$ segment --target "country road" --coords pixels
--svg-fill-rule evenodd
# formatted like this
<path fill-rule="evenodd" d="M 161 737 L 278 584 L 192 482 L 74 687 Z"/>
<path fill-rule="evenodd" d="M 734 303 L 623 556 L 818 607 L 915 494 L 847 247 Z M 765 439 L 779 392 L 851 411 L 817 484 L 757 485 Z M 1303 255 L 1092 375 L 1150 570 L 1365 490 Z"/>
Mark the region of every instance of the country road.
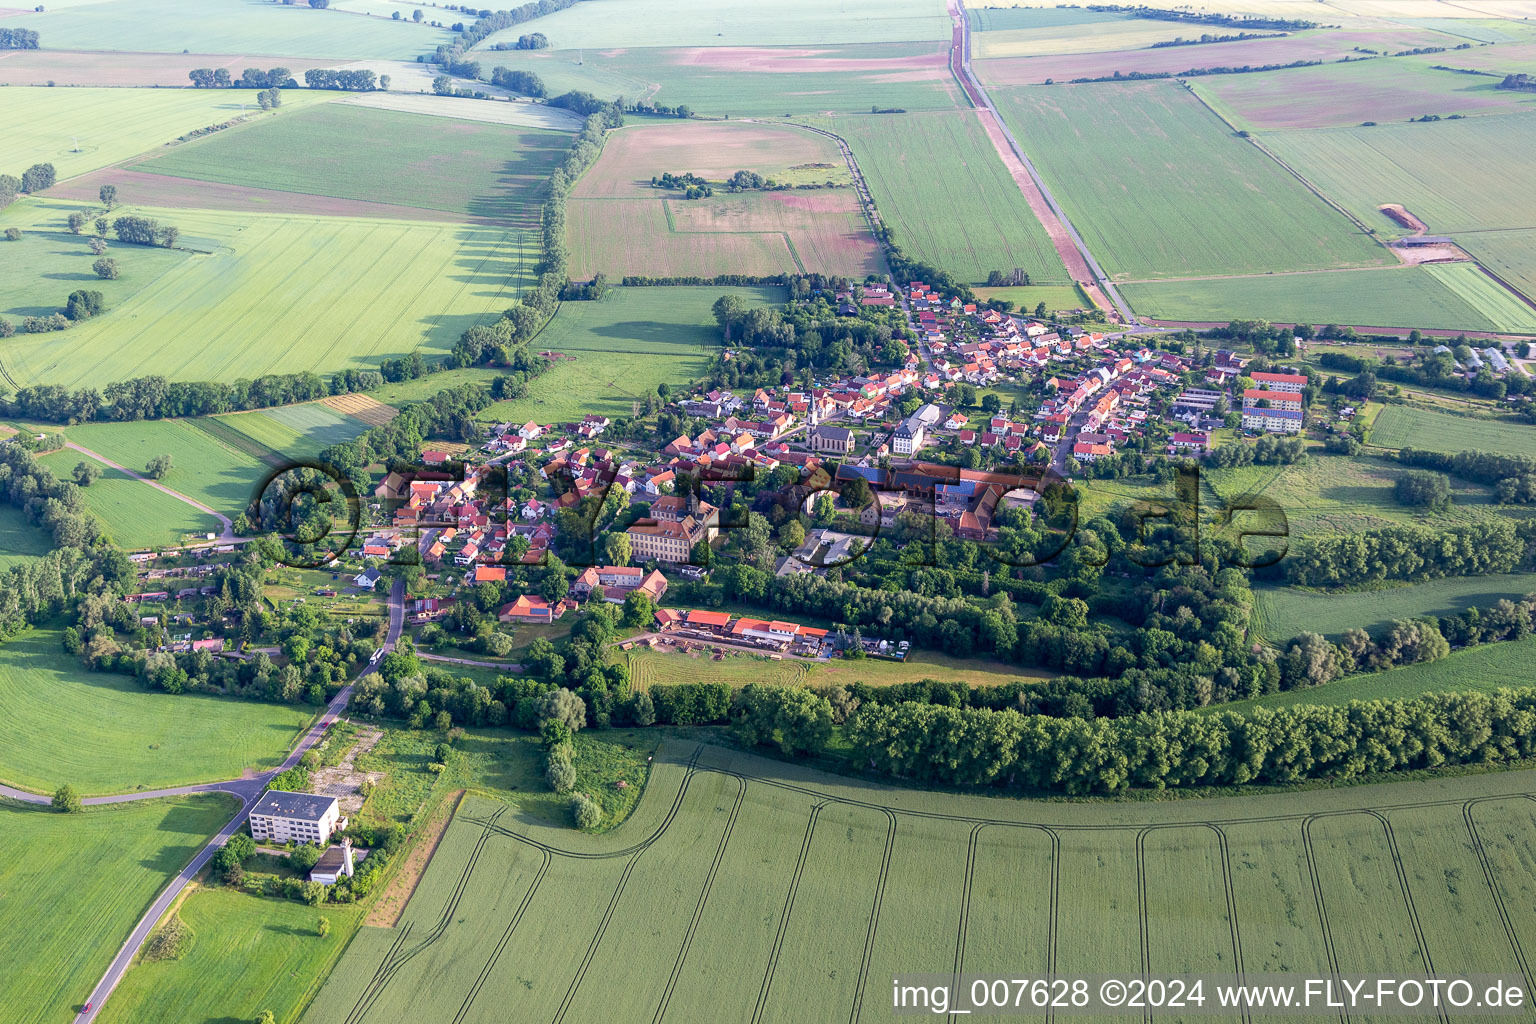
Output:
<path fill-rule="evenodd" d="M 80 453 L 109 467 L 117 470 L 213 517 L 219 521 L 223 529 L 219 540 L 234 540 L 235 536 L 232 529 L 232 519 L 201 503 L 137 472 L 115 462 L 98 453 L 73 442 L 66 441 L 65 447 Z"/>
<path fill-rule="evenodd" d="M 92 1022 L 131 964 L 134 957 L 157 923 L 192 880 L 244 823 L 251 807 L 265 789 L 271 776 L 294 767 L 303 755 L 317 743 L 345 709 L 353 686 L 350 681 L 335 697 L 280 766 L 254 778 L 85 800 L 87 804 L 119 803 L 187 793 L 224 792 L 234 795 L 241 801 L 238 811 L 220 832 L 173 878 L 140 919 L 74 1019 L 75 1024 Z M 404 585 L 397 579 L 389 594 L 389 624 L 386 640 L 380 652 L 391 651 L 404 630 Z M 4 795 L 34 803 L 48 803 L 48 798 L 0 787 Z"/>
<path fill-rule="evenodd" d="M 1058 243 L 1058 251 L 1070 271 L 1077 263 L 1086 268 L 1093 280 L 1088 282 L 1090 293 L 1095 290 L 1108 298 L 1127 326 L 1142 325 L 1087 247 L 1081 236 L 1052 194 L 1023 148 L 1002 118 L 971 66 L 971 29 L 963 0 L 947 0 L 954 27 L 954 41 L 952 45 L 952 59 L 959 58 L 962 86 L 981 114 L 989 136 L 1001 135 L 1014 157 L 1019 161 L 1047 210 L 1036 210 L 1049 235 L 1054 221 L 1064 230 L 1071 245 L 1070 249 Z M 1022 179 L 1019 184 L 1027 199 L 1034 199 Z M 1009 154 L 999 148 L 999 155 L 1007 165 Z"/>

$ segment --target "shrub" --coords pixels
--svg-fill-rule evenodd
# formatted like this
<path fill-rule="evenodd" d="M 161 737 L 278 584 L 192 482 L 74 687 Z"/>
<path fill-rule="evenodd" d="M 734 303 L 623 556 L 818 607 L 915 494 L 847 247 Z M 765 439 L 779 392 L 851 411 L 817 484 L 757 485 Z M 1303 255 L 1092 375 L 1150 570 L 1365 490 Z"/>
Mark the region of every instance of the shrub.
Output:
<path fill-rule="evenodd" d="M 71 785 L 66 784 L 59 787 L 52 799 L 52 805 L 55 810 L 64 813 L 79 813 L 83 811 L 83 801 Z"/>
<path fill-rule="evenodd" d="M 178 915 L 173 914 L 171 918 L 150 937 L 145 949 L 144 958 L 149 961 L 175 960 L 181 958 L 189 947 L 193 934 Z"/>
<path fill-rule="evenodd" d="M 5 230 L 5 238 L 9 241 L 17 241 L 22 237 L 22 233 L 20 229 L 12 227 Z"/>
<path fill-rule="evenodd" d="M 546 779 L 552 790 L 558 794 L 564 794 L 569 792 L 574 788 L 576 781 L 576 772 L 571 762 L 563 756 L 558 757 L 552 756 L 548 762 L 545 773 Z"/>
<path fill-rule="evenodd" d="M 570 805 L 574 822 L 577 828 L 584 830 L 594 829 L 602 820 L 602 809 L 594 800 L 583 794 L 578 794 L 572 797 Z"/>

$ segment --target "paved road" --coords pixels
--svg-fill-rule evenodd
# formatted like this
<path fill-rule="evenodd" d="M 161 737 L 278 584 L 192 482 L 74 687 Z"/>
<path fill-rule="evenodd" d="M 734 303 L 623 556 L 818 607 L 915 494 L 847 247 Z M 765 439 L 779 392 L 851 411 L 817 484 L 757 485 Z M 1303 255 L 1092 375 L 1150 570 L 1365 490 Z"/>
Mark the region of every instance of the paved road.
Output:
<path fill-rule="evenodd" d="M 270 776 L 295 766 L 306 751 L 315 745 L 345 709 L 353 686 L 350 682 L 334 698 L 320 717 L 279 767 L 252 779 L 90 800 L 86 803 L 105 803 L 147 799 L 162 795 L 216 791 L 232 793 L 242 801 L 239 810 L 226 826 L 175 876 L 142 917 L 89 997 L 90 1010 L 82 1009 L 75 1018 L 75 1024 L 90 1024 L 129 967 L 137 951 L 186 886 L 244 823 L 251 806 L 265 789 Z M 404 586 L 396 580 L 389 597 L 389 628 L 381 653 L 392 650 L 402 633 L 404 624 Z M 46 797 L 28 802 L 48 802 Z"/>
<path fill-rule="evenodd" d="M 218 540 L 227 541 L 235 539 L 230 518 L 193 499 L 106 458 L 100 454 L 73 442 L 66 442 L 67 448 L 78 452 L 121 472 L 154 488 L 215 518 L 221 523 L 222 533 Z"/>
<path fill-rule="evenodd" d="M 974 73 L 971 64 L 971 34 L 968 16 L 961 0 L 950 0 L 950 10 L 962 40 L 961 64 L 964 77 L 963 85 L 973 100 L 995 117 L 1009 146 L 1027 171 L 1047 204 L 1065 229 L 1095 278 L 1095 282 L 1114 304 L 1126 324 L 1140 326 L 1139 322 L 1087 247 L 1082 238 L 1046 185 L 1028 156 L 996 109 L 984 87 Z"/>

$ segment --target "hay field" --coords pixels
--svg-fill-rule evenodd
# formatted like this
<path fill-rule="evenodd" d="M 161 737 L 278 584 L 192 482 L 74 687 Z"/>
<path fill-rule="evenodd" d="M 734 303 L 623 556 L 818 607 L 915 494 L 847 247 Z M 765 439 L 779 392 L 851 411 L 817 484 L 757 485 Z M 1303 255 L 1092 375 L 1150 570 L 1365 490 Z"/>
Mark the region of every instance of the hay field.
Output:
<path fill-rule="evenodd" d="M 20 787 L 46 793 L 67 782 L 84 795 L 128 792 L 236 778 L 247 769 L 264 770 L 278 765 L 314 716 L 313 708 L 186 694 L 175 695 L 149 691 L 134 676 L 86 671 L 77 658 L 63 653 L 59 628 L 38 628 L 0 645 L 0 695 L 7 710 L 8 740 L 0 756 L 0 779 Z"/>
<path fill-rule="evenodd" d="M 1193 90 L 1241 129 L 1266 131 L 1360 125 L 1363 121 L 1399 122 L 1428 114 L 1440 116 L 1494 114 L 1529 110 L 1536 101 L 1536 94 L 1498 89 L 1498 79 L 1445 72 L 1399 60 L 1373 60 L 1250 74 L 1215 75 L 1192 79 Z"/>
<path fill-rule="evenodd" d="M 1387 448 L 1410 447 L 1450 453 L 1471 450 L 1536 456 L 1536 430 L 1514 421 L 1492 421 L 1467 418 L 1402 406 L 1387 406 L 1377 418 L 1371 436 L 1371 444 Z"/>
<path fill-rule="evenodd" d="M 62 479 L 69 479 L 75 466 L 82 462 L 94 464 L 102 473 L 96 482 L 83 490 L 81 495 L 86 507 L 98 517 L 111 541 L 126 548 L 144 548 L 175 544 L 208 532 L 218 533 L 223 528 L 213 517 L 122 472 L 72 450 L 64 450 L 40 457 L 39 461 Z M 143 465 L 129 467 L 142 473 Z"/>
<path fill-rule="evenodd" d="M 370 1022 L 436 1018 L 629 1021 L 889 1019 L 892 974 L 993 972 L 1039 978 L 1055 963 L 1082 972 L 1328 972 L 1335 956 L 1346 971 L 1473 970 L 1517 971 L 1523 946 L 1536 932 L 1536 910 L 1517 894 L 1532 886 L 1533 780 L 1524 772 L 1281 795 L 1143 804 L 1062 805 L 888 789 L 723 750 L 680 744 L 663 747 L 640 807 L 622 828 L 597 838 L 543 826 L 497 802 L 473 797 L 460 809 L 401 922 L 392 929 L 362 929 L 304 1020 Z"/>
<path fill-rule="evenodd" d="M 217 54 L 278 54 L 296 57 L 323 57 L 337 63 L 364 58 L 412 59 L 451 39 L 448 31 L 404 20 L 365 17 L 336 10 L 232 0 L 96 0 L 87 4 L 48 3 L 46 13 L 25 13 L 8 20 L 8 26 L 38 30 L 45 46 L 57 41 L 72 49 L 87 50 Z"/>
<path fill-rule="evenodd" d="M 1506 332 L 1536 330 L 1536 311 L 1528 308 L 1469 263 L 1136 283 L 1124 285 L 1123 295 L 1140 313 L 1162 320 L 1222 321 L 1246 317 L 1262 317 L 1276 322 L 1345 323 L 1360 326 Z"/>
<path fill-rule="evenodd" d="M 1048 235 L 993 146 L 979 120 L 969 114 L 884 115 L 830 119 L 818 123 L 842 136 L 849 144 L 872 192 L 876 207 L 905 252 L 972 283 L 984 281 L 991 270 L 1025 269 L 1034 284 L 1070 286 L 1071 279 Z"/>
<path fill-rule="evenodd" d="M 195 141 L 133 166 L 136 170 L 194 180 L 443 211 L 461 217 L 526 227 L 536 226 L 544 182 L 569 145 L 569 136 L 561 132 L 339 104 L 333 104 Z"/>
<path fill-rule="evenodd" d="M 0 89 L 0 137 L 6 138 L 6 173 L 17 175 L 32 163 L 51 162 L 62 179 L 122 161 L 173 141 L 187 132 L 240 117 L 243 99 L 247 117 L 260 124 L 280 121 L 298 111 L 334 98 L 334 94 L 289 90 L 280 112 L 261 113 L 245 90 L 34 88 L 17 86 Z"/>
<path fill-rule="evenodd" d="M 328 397 L 321 400 L 322 404 L 361 421 L 368 427 L 382 426 L 388 423 L 398 414 L 398 410 L 392 406 L 386 405 L 367 395 L 357 394 L 347 394 Z"/>
<path fill-rule="evenodd" d="M 1170 82 L 994 90 L 993 99 L 1095 255 L 1118 281 L 1382 265 L 1391 259 L 1381 248 L 1244 140 L 1235 137 L 1197 99 Z"/>
<path fill-rule="evenodd" d="M 179 380 L 235 379 L 268 373 L 377 367 L 379 360 L 421 350 L 427 357 L 447 352 L 467 327 L 496 317 L 516 298 L 537 260 L 537 238 L 529 232 L 498 227 L 350 218 L 306 217 L 210 211 L 134 209 L 183 229 L 182 245 L 209 250 L 183 262 L 103 316 L 63 332 L 19 338 L 7 347 L 6 368 L 22 384 L 44 382 L 76 387 L 158 373 Z"/>
<path fill-rule="evenodd" d="M 540 18 L 534 28 L 548 35 L 552 46 L 562 49 L 583 48 L 593 50 L 685 46 L 709 47 L 892 42 L 950 38 L 950 26 L 942 0 L 917 0 L 897 6 L 877 0 L 843 0 L 835 5 L 812 0 L 787 0 L 767 6 L 754 0 L 713 0 L 690 7 L 687 17 L 678 17 L 678 8 L 667 0 L 589 0 L 580 5 Z M 511 42 L 529 29 L 517 25 L 490 36 L 475 48 L 480 52 L 501 42 Z"/>
<path fill-rule="evenodd" d="M 975 59 L 1017 58 L 1060 53 L 1090 53 L 1144 48 L 1186 34 L 1188 30 L 1171 22 L 1116 17 L 1107 20 L 1087 22 L 1071 22 L 1025 28 L 1002 29 L 977 33 L 972 38 L 972 52 Z"/>
<path fill-rule="evenodd" d="M 163 887 L 228 820 L 237 808 L 236 800 L 223 795 L 204 795 L 91 808 L 79 815 L 59 815 L 49 810 L 0 801 L 0 930 L 8 939 L 0 953 L 0 1018 L 11 1024 L 49 1024 L 74 1017 L 135 923 Z"/>
<path fill-rule="evenodd" d="M 34 525 L 27 519 L 23 511 L 8 503 L 0 506 L 0 573 L 12 566 L 48 554 L 53 548 L 51 535 L 44 529 Z"/>

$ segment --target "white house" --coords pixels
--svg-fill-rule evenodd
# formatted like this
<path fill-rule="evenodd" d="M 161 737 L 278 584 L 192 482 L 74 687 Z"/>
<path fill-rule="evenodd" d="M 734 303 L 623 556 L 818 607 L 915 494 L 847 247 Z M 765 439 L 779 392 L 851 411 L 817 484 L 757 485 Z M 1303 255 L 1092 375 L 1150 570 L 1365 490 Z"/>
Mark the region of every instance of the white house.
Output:
<path fill-rule="evenodd" d="M 328 842 L 334 832 L 345 826 L 345 819 L 340 818 L 338 801 L 334 797 L 292 792 L 269 790 L 252 809 L 249 819 L 252 836 L 259 841 L 314 843 L 318 846 Z"/>

